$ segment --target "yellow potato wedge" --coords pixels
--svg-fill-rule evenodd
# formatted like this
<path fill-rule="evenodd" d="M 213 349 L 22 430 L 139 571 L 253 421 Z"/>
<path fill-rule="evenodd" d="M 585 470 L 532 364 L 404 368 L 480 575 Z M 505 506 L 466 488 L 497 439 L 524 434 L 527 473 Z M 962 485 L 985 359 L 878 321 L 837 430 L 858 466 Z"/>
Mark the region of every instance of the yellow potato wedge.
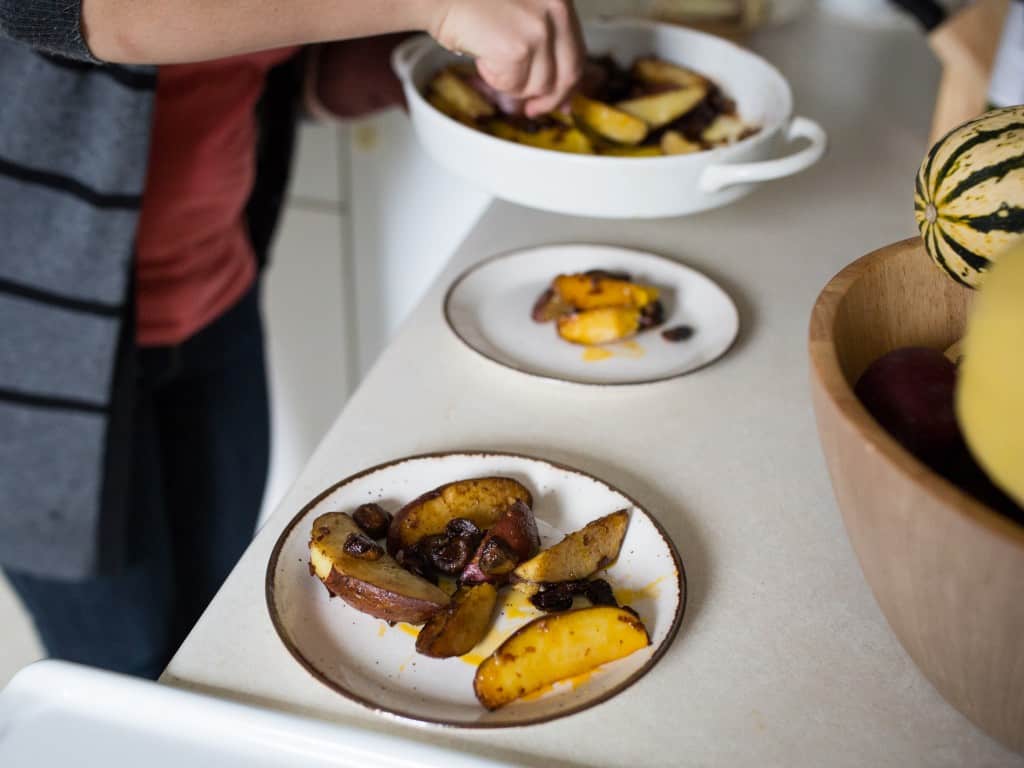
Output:
<path fill-rule="evenodd" d="M 702 133 L 701 139 L 710 144 L 729 144 L 738 141 L 747 130 L 747 126 L 737 116 L 724 114 L 717 117 Z"/>
<path fill-rule="evenodd" d="M 664 126 L 689 112 L 705 98 L 708 89 L 703 85 L 696 85 L 655 94 L 619 102 L 615 107 L 642 120 L 652 129 Z"/>
<path fill-rule="evenodd" d="M 313 523 L 309 545 L 311 566 L 314 573 L 332 592 L 360 611 L 387 621 L 421 624 L 435 613 L 449 604 L 449 598 L 440 588 L 405 570 L 392 558 L 380 551 L 375 559 L 367 559 L 355 556 L 346 551 L 345 544 L 351 534 L 362 535 L 361 530 L 350 515 L 337 512 L 320 515 Z"/>
<path fill-rule="evenodd" d="M 503 120 L 494 120 L 488 126 L 488 130 L 496 137 L 533 147 L 555 151 L 579 154 L 594 154 L 593 144 L 587 136 L 578 129 L 561 126 L 554 126 L 530 132 Z"/>
<path fill-rule="evenodd" d="M 494 710 L 526 695 L 565 679 L 591 671 L 604 664 L 622 658 L 650 645 L 649 635 L 641 620 L 624 609 L 607 606 L 598 606 L 569 611 L 537 618 L 519 629 L 479 665 L 474 678 L 474 690 L 480 703 L 489 710 Z"/>
<path fill-rule="evenodd" d="M 633 64 L 632 73 L 635 78 L 652 85 L 677 85 L 683 87 L 698 86 L 706 86 L 708 82 L 706 78 L 686 68 L 655 58 L 640 58 Z"/>
<path fill-rule="evenodd" d="M 573 115 L 585 126 L 602 137 L 621 144 L 632 145 L 639 144 L 648 134 L 648 126 L 642 120 L 607 104 L 577 94 L 573 96 L 571 104 Z"/>
<path fill-rule="evenodd" d="M 489 528 L 502 518 L 515 501 L 521 501 L 532 508 L 532 497 L 528 489 L 514 479 L 499 477 L 487 477 L 457 481 L 446 484 L 422 495 L 405 506 L 396 514 L 388 531 L 387 544 L 389 553 L 394 554 L 399 550 L 414 545 L 423 537 L 442 533 L 450 520 L 457 518 L 467 518 L 482 529 Z"/>
<path fill-rule="evenodd" d="M 661 139 L 660 146 L 661 151 L 666 155 L 674 155 L 687 154 L 701 151 L 703 148 L 701 144 L 689 141 L 680 132 L 668 130 L 664 133 Z"/>
<path fill-rule="evenodd" d="M 585 527 L 568 535 L 559 542 L 518 566 L 513 572 L 513 581 L 517 590 L 531 595 L 538 591 L 540 584 L 577 580 L 588 578 L 617 559 L 628 525 L 628 510 L 620 510 L 588 523 Z"/>
<path fill-rule="evenodd" d="M 634 307 L 607 307 L 587 310 L 558 317 L 556 321 L 557 332 L 561 338 L 574 344 L 587 345 L 600 345 L 629 338 L 636 334 L 640 328 L 641 318 L 641 310 Z"/>
<path fill-rule="evenodd" d="M 451 109 L 455 111 L 456 116 L 472 121 L 493 116 L 496 110 L 486 99 L 456 73 L 450 69 L 446 69 L 437 74 L 429 87 Z"/>
<path fill-rule="evenodd" d="M 416 650 L 424 655 L 436 658 L 445 658 L 463 655 L 470 652 L 484 637 L 489 630 L 497 599 L 497 590 L 492 584 L 485 582 L 474 586 L 462 587 L 455 593 L 449 606 L 433 615 L 422 628 L 416 640 Z"/>
<path fill-rule="evenodd" d="M 580 310 L 623 306 L 641 308 L 658 299 L 659 293 L 656 288 L 618 279 L 583 273 L 556 276 L 552 285 L 558 297 Z"/>

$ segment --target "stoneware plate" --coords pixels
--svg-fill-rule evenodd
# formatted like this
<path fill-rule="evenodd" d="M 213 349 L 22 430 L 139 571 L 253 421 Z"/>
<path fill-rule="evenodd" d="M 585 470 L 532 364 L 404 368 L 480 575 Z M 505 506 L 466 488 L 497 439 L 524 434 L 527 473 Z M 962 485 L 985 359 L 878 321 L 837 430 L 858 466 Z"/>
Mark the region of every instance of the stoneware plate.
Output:
<path fill-rule="evenodd" d="M 686 594 L 684 569 L 678 553 L 657 521 L 633 500 L 610 485 L 580 471 L 538 459 L 509 454 L 451 453 L 406 458 L 366 470 L 327 489 L 300 511 L 281 534 L 267 568 L 266 597 L 272 622 L 289 652 L 314 678 L 338 693 L 376 711 L 424 722 L 468 728 L 495 728 L 544 722 L 592 707 L 621 692 L 649 671 L 669 646 L 682 620 Z M 544 547 L 593 519 L 623 508 L 630 509 L 630 522 L 619 559 L 603 575 L 612 584 L 621 603 L 631 605 L 644 621 L 653 642 L 649 647 L 602 667 L 588 677 L 566 681 L 545 692 L 489 713 L 476 701 L 472 683 L 477 664 L 515 630 L 542 613 L 510 588 L 501 591 L 501 611 L 491 632 L 473 652 L 463 657 L 440 660 L 418 655 L 414 647 L 417 628 L 402 623 L 393 626 L 355 610 L 339 598 L 331 598 L 323 585 L 308 572 L 308 544 L 313 519 L 326 511 L 350 511 L 363 502 L 378 502 L 391 512 L 424 492 L 449 481 L 497 474 L 517 479 L 531 490 Z"/>
<path fill-rule="evenodd" d="M 475 265 L 460 276 L 451 286 L 444 301 L 444 314 L 450 328 L 467 346 L 485 357 L 504 366 L 533 376 L 591 385 L 629 385 L 649 383 L 681 376 L 713 362 L 727 351 L 737 336 L 739 325 L 737 309 L 728 295 L 705 275 L 668 258 L 629 249 L 599 245 L 572 244 L 543 246 L 504 254 Z M 531 318 L 532 305 L 558 274 L 582 272 L 595 269 L 628 271 L 634 280 L 659 287 L 666 312 L 666 323 L 626 341 L 597 347 L 584 347 L 566 342 L 557 335 L 554 323 L 535 323 Z M 661 335 L 662 330 L 682 325 L 692 327 L 693 335 L 685 341 L 667 342 Z"/>

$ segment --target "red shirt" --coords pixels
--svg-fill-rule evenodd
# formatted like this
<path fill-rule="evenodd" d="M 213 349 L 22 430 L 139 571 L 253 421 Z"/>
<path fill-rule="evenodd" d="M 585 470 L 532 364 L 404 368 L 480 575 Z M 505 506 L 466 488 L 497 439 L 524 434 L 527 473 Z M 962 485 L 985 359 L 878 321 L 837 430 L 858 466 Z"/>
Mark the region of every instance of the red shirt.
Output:
<path fill-rule="evenodd" d="M 251 286 L 257 269 L 244 222 L 244 208 L 252 190 L 257 128 L 254 113 L 268 70 L 290 57 L 298 49 L 288 48 L 202 63 L 166 66 L 159 69 L 150 153 L 137 238 L 136 271 L 136 341 L 141 346 L 174 345 L 186 340 L 233 306 Z"/>

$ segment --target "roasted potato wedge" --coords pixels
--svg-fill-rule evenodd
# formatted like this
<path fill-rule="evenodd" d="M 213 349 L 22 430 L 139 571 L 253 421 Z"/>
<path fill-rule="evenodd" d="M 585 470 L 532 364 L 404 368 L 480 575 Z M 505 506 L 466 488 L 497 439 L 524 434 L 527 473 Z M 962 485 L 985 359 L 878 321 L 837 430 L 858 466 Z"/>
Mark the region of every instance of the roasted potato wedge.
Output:
<path fill-rule="evenodd" d="M 577 312 L 557 318 L 557 331 L 559 336 L 569 342 L 582 345 L 598 345 L 626 339 L 636 334 L 640 327 L 641 311 L 634 307 L 608 307 Z"/>
<path fill-rule="evenodd" d="M 489 102 L 456 72 L 449 68 L 441 71 L 431 83 L 431 89 L 440 99 L 440 103 L 444 104 L 458 116 L 470 121 L 474 121 L 494 115 L 496 111 L 494 106 Z"/>
<path fill-rule="evenodd" d="M 496 137 L 533 147 L 555 151 L 579 154 L 594 154 L 594 147 L 589 138 L 578 129 L 561 125 L 553 126 L 534 131 L 525 130 L 505 120 L 494 120 L 488 126 L 488 130 Z"/>
<path fill-rule="evenodd" d="M 628 611 L 616 607 L 600 606 L 574 610 L 537 618 L 519 629 L 479 665 L 474 678 L 474 689 L 479 702 L 489 710 L 494 710 L 528 694 L 563 680 L 592 670 L 604 664 L 624 657 L 651 644 L 648 632 L 639 618 Z"/>
<path fill-rule="evenodd" d="M 648 126 L 644 121 L 610 105 L 576 94 L 572 99 L 571 104 L 573 115 L 585 126 L 602 137 L 621 144 L 634 145 L 643 141 L 648 132 Z"/>
<path fill-rule="evenodd" d="M 702 140 L 710 144 L 731 144 L 741 139 L 749 129 L 738 116 L 725 114 L 718 116 L 703 132 L 701 136 Z"/>
<path fill-rule="evenodd" d="M 632 71 L 633 77 L 650 85 L 676 85 L 682 87 L 702 86 L 706 87 L 708 83 L 707 79 L 699 74 L 683 67 L 655 58 L 639 58 L 634 64 Z"/>
<path fill-rule="evenodd" d="M 486 582 L 473 586 L 463 586 L 455 593 L 449 606 L 433 615 L 422 628 L 416 640 L 416 650 L 421 654 L 436 658 L 447 658 L 468 653 L 482 640 L 489 630 L 497 599 L 497 589 L 491 584 Z"/>
<path fill-rule="evenodd" d="M 595 274 L 578 273 L 557 276 L 552 285 L 557 295 L 565 302 L 580 310 L 596 309 L 606 307 L 632 307 L 641 308 L 658 299 L 659 293 L 656 287 L 642 285 L 625 280 L 616 279 Z"/>
<path fill-rule="evenodd" d="M 473 558 L 461 575 L 461 581 L 466 584 L 485 582 L 504 583 L 515 566 L 535 555 L 539 549 L 540 539 L 535 517 L 529 506 L 517 500 L 500 519 L 485 534 Z"/>
<path fill-rule="evenodd" d="M 701 151 L 703 148 L 701 144 L 689 140 L 680 133 L 676 131 L 669 130 L 662 135 L 660 143 L 660 148 L 663 154 L 668 155 L 674 155 L 687 154 Z"/>
<path fill-rule="evenodd" d="M 569 534 L 556 544 L 515 568 L 512 578 L 516 589 L 530 595 L 538 591 L 541 584 L 585 579 L 614 562 L 618 556 L 628 525 L 628 510 L 620 510 L 590 522 L 581 529 Z"/>
<path fill-rule="evenodd" d="M 382 552 L 375 552 L 375 559 L 351 555 L 345 545 L 351 535 L 364 538 L 362 532 L 350 515 L 334 511 L 320 516 L 313 523 L 310 544 L 310 564 L 315 574 L 333 594 L 337 595 L 358 610 L 387 621 L 421 624 L 436 612 L 449 604 L 449 598 L 441 589 L 404 569 L 392 558 Z"/>
<path fill-rule="evenodd" d="M 688 87 L 659 93 L 619 102 L 617 108 L 642 120 L 652 129 L 659 128 L 683 116 L 699 104 L 708 93 L 705 85 L 695 85 Z"/>
<path fill-rule="evenodd" d="M 524 486 L 513 479 L 500 477 L 486 477 L 451 482 L 422 495 L 405 506 L 396 514 L 389 529 L 387 540 L 388 551 L 393 555 L 401 549 L 413 547 L 423 537 L 443 533 L 450 521 L 456 518 L 466 518 L 483 530 L 493 526 L 517 500 L 532 507 L 532 496 Z"/>

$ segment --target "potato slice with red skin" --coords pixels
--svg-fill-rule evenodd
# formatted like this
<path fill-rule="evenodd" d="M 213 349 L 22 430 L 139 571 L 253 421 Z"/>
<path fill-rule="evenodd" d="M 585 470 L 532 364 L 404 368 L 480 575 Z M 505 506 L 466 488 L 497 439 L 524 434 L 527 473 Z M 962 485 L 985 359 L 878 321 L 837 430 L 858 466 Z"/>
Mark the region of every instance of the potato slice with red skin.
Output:
<path fill-rule="evenodd" d="M 516 480 L 502 477 L 484 477 L 453 482 L 441 486 L 422 495 L 405 506 L 396 514 L 388 531 L 387 544 L 388 552 L 394 555 L 398 550 L 414 546 L 422 537 L 443 533 L 451 519 L 466 518 L 483 530 L 492 527 L 517 500 L 532 507 L 532 497 L 528 489 Z"/>
<path fill-rule="evenodd" d="M 621 548 L 628 524 L 628 510 L 620 510 L 588 523 L 585 527 L 568 535 L 556 544 L 516 567 L 511 577 L 516 589 L 528 595 L 536 593 L 542 584 L 586 579 L 615 561 Z"/>
<path fill-rule="evenodd" d="M 441 589 L 404 569 L 391 557 L 378 551 L 376 559 L 366 559 L 346 552 L 345 543 L 352 534 L 362 535 L 360 528 L 348 514 L 336 512 L 319 516 L 313 523 L 310 544 L 310 564 L 315 575 L 327 586 L 328 590 L 362 612 L 387 621 L 401 621 L 420 625 L 436 612 L 449 604 L 449 598 Z"/>
<path fill-rule="evenodd" d="M 596 606 L 539 617 L 520 628 L 479 665 L 474 678 L 474 690 L 479 701 L 489 710 L 494 710 L 526 695 L 568 678 L 585 673 L 650 645 L 649 634 L 639 618 L 625 609 L 607 606 Z"/>
<path fill-rule="evenodd" d="M 535 517 L 532 510 L 525 503 L 517 501 L 506 513 L 484 536 L 473 558 L 461 574 L 461 582 L 468 584 L 486 582 L 503 583 L 507 581 L 511 568 L 505 573 L 487 573 L 485 568 L 481 569 L 481 558 L 490 546 L 490 540 L 499 539 L 514 558 L 513 566 L 532 557 L 539 550 L 540 540 Z"/>
<path fill-rule="evenodd" d="M 484 583 L 473 586 L 463 586 L 455 594 L 449 607 L 434 614 L 423 627 L 417 637 L 416 650 L 424 655 L 436 658 L 445 658 L 463 655 L 470 652 L 484 637 L 489 630 L 497 601 L 497 590 L 491 583 Z"/>

